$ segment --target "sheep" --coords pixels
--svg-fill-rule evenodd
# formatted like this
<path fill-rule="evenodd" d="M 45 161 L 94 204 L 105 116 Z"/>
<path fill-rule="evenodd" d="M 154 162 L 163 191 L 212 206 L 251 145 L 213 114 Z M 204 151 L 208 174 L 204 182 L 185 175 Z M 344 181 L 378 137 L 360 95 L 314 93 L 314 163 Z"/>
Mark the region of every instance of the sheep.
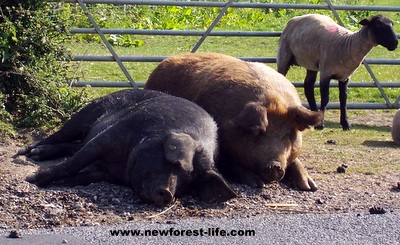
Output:
<path fill-rule="evenodd" d="M 339 25 L 333 20 L 327 16 L 316 14 L 307 14 L 309 15 L 298 16 L 291 19 L 283 31 L 279 43 L 277 55 L 277 66 L 278 72 L 286 76 L 291 65 L 298 65 L 306 68 L 307 72 L 304 83 L 304 91 L 311 110 L 318 111 L 314 93 L 314 87 L 318 71 L 320 71 L 320 86 L 321 102 L 320 109 L 324 115 L 329 99 L 329 85 L 331 79 L 339 80 L 340 122 L 343 130 L 350 130 L 351 126 L 347 118 L 347 109 L 346 105 L 347 97 L 347 88 L 350 76 L 359 66 L 364 58 L 371 49 L 377 45 L 381 45 L 392 51 L 397 48 L 398 42 L 396 35 L 393 29 L 393 22 L 388 18 L 383 15 L 377 15 L 362 20 L 358 23 L 363 26 L 359 31 L 353 32 Z M 317 128 L 315 129 L 324 129 L 324 120 Z"/>
<path fill-rule="evenodd" d="M 392 126 L 391 130 L 392 136 L 393 139 L 396 144 L 400 144 L 400 110 L 398 110 L 393 119 Z"/>

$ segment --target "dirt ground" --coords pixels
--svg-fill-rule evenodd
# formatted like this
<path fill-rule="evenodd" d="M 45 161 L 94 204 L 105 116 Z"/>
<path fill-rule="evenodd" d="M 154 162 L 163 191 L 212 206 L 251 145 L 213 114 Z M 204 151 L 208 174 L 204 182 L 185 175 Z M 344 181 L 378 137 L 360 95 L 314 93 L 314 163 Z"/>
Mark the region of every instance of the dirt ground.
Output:
<path fill-rule="evenodd" d="M 47 228 L 73 226 L 92 226 L 123 222 L 136 222 L 146 219 L 150 219 L 159 222 L 175 222 L 186 217 L 249 217 L 262 214 L 281 213 L 338 213 L 353 212 L 363 214 L 369 214 L 372 207 L 382 208 L 387 212 L 400 211 L 400 173 L 396 171 L 383 171 L 373 174 L 359 174 L 337 173 L 337 165 L 328 166 L 328 170 L 321 170 L 306 162 L 327 161 L 330 156 L 320 156 L 306 149 L 302 155 L 302 161 L 306 163 L 309 173 L 318 184 L 319 190 L 315 192 L 303 192 L 293 189 L 282 183 L 270 183 L 260 190 L 241 185 L 231 184 L 240 197 L 221 204 L 209 204 L 203 203 L 189 196 L 177 199 L 173 205 L 163 208 L 158 208 L 144 202 L 128 188 L 107 183 L 97 183 L 82 187 L 60 187 L 40 188 L 25 181 L 25 177 L 37 169 L 38 165 L 30 161 L 23 156 L 15 156 L 18 149 L 24 145 L 24 139 L 12 140 L 0 139 L 0 229 L 41 228 Z M 373 115 L 369 112 L 351 117 L 352 123 L 365 124 L 386 127 L 390 127 L 392 113 Z M 400 146 L 391 145 L 390 154 L 400 160 Z M 378 152 L 383 147 L 377 147 Z"/>

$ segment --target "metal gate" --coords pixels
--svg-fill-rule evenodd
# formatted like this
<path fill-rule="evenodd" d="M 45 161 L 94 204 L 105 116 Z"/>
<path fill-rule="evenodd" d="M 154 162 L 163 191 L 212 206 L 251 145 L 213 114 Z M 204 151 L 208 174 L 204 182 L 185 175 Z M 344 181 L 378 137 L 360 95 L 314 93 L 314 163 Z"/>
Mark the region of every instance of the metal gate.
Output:
<path fill-rule="evenodd" d="M 280 9 L 320 9 L 332 11 L 340 25 L 344 25 L 336 11 L 341 10 L 377 11 L 394 12 L 400 12 L 400 7 L 340 5 L 334 6 L 329 0 L 325 0 L 326 4 L 285 4 L 263 3 L 253 3 L 235 2 L 231 0 L 224 2 L 200 1 L 148 0 L 63 0 L 67 3 L 78 3 L 85 13 L 94 28 L 75 28 L 71 29 L 71 34 L 87 33 L 98 34 L 111 54 L 110 56 L 77 55 L 73 56 L 75 61 L 89 61 L 94 62 L 102 61 L 117 62 L 127 80 L 126 82 L 108 82 L 92 81 L 88 82 L 82 81 L 72 82 L 71 86 L 114 87 L 132 87 L 136 88 L 143 87 L 146 82 L 134 81 L 122 62 L 159 62 L 166 58 L 165 56 L 118 56 L 104 34 L 158 35 L 173 36 L 198 36 L 199 40 L 190 51 L 195 53 L 207 37 L 214 36 L 264 37 L 279 37 L 282 32 L 274 31 L 213 31 L 214 28 L 229 8 L 257 8 Z M 204 31 L 176 30 L 149 30 L 127 29 L 106 29 L 100 28 L 92 16 L 86 5 L 87 4 L 139 5 L 189 6 L 198 7 L 220 7 L 221 9 L 218 15 L 209 27 Z M 349 87 L 374 87 L 378 89 L 385 103 L 347 103 L 348 109 L 395 109 L 400 108 L 400 95 L 394 102 L 390 101 L 383 88 L 400 88 L 400 82 L 379 82 L 369 65 L 371 64 L 386 65 L 400 65 L 400 59 L 367 59 L 362 62 L 374 82 L 365 82 L 349 83 Z M 257 57 L 237 57 L 243 60 L 267 63 L 276 63 L 275 57 L 255 58 Z M 329 103 L 328 108 L 336 109 L 339 108 L 339 103 Z M 292 83 L 297 87 L 301 87 L 304 85 L 299 82 Z M 338 87 L 338 82 L 331 82 L 331 87 Z M 400 34 L 396 34 L 399 39 Z M 317 88 L 320 83 L 316 83 Z"/>

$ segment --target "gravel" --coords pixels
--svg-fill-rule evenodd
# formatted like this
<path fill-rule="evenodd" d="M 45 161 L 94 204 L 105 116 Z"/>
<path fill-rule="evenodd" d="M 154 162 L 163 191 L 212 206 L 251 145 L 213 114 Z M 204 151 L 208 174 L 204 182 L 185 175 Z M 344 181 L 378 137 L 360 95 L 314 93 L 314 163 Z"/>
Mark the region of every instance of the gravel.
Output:
<path fill-rule="evenodd" d="M 320 189 L 315 192 L 303 192 L 290 188 L 283 183 L 272 183 L 261 189 L 256 189 L 241 185 L 232 185 L 240 197 L 221 204 L 209 204 L 198 201 L 189 195 L 177 199 L 171 207 L 158 208 L 144 202 L 129 188 L 103 182 L 92 184 L 88 186 L 39 188 L 25 181 L 25 176 L 36 170 L 38 166 L 21 156 L 14 156 L 21 144 L 15 141 L 1 144 L 0 159 L 2 163 L 0 169 L 0 229 L 29 229 L 86 226 L 95 226 L 127 222 L 154 221 L 159 223 L 184 217 L 209 218 L 242 218 L 255 217 L 260 215 L 306 213 L 322 214 L 333 213 L 368 213 L 370 208 L 375 207 L 384 208 L 388 213 L 400 210 L 398 202 L 400 194 L 397 182 L 399 173 L 388 173 L 372 175 L 350 175 L 336 173 L 336 169 L 329 173 L 319 173 L 309 168 L 310 175 L 316 179 Z"/>
<path fill-rule="evenodd" d="M 188 195 L 178 199 L 169 207 L 159 208 L 144 202 L 129 188 L 103 182 L 92 184 L 88 186 L 40 188 L 25 181 L 27 175 L 37 170 L 39 166 L 52 165 L 56 162 L 34 163 L 23 157 L 15 154 L 24 144 L 22 139 L 0 139 L 0 232 L 6 233 L 12 230 L 21 230 L 56 229 L 70 227 L 95 227 L 125 223 L 132 224 L 173 224 L 193 220 L 211 220 L 274 219 L 275 215 L 291 215 L 295 214 L 308 215 L 337 215 L 348 214 L 365 216 L 369 217 L 371 208 L 382 211 L 385 217 L 400 212 L 400 176 L 398 171 L 378 171 L 374 173 L 367 171 L 363 174 L 349 174 L 347 170 L 352 168 L 350 159 L 350 167 L 347 163 L 344 172 L 338 173 L 337 168 L 341 165 L 330 164 L 330 155 L 316 154 L 309 150 L 304 152 L 301 160 L 308 163 L 308 172 L 318 184 L 319 190 L 315 192 L 303 192 L 290 188 L 290 183 L 270 183 L 263 188 L 256 189 L 241 185 L 232 184 L 233 189 L 238 193 L 239 197 L 220 204 L 209 204 L 201 202 Z M 388 126 L 391 119 L 391 113 L 371 116 L 374 112 L 368 112 L 352 118 L 352 121 L 360 124 Z M 394 158 L 398 155 L 400 160 L 399 149 L 392 146 L 384 150 Z M 327 144 L 331 148 L 346 147 L 337 142 L 325 143 L 326 139 L 321 142 Z M 311 165 L 313 163 L 324 164 L 324 170 Z M 384 165 L 384 156 L 377 155 L 379 161 Z M 379 152 L 380 148 L 376 146 L 373 151 L 374 156 Z"/>

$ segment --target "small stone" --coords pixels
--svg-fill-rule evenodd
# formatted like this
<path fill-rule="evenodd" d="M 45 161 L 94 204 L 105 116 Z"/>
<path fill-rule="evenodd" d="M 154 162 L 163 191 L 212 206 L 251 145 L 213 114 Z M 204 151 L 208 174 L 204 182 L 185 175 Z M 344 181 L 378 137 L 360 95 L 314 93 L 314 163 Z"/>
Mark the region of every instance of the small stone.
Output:
<path fill-rule="evenodd" d="M 22 236 L 20 232 L 16 230 L 12 230 L 14 231 L 11 231 L 8 237 L 11 238 L 21 238 Z"/>
<path fill-rule="evenodd" d="M 346 172 L 346 168 L 342 166 L 340 166 L 337 168 L 337 172 L 340 173 L 345 173 Z"/>
<path fill-rule="evenodd" d="M 330 139 L 326 141 L 327 144 L 331 144 L 335 145 L 338 143 L 334 140 Z"/>
<path fill-rule="evenodd" d="M 64 244 L 67 244 L 68 242 L 68 241 L 64 239 L 65 240 L 62 240 L 63 245 Z"/>
<path fill-rule="evenodd" d="M 271 200 L 271 195 L 267 194 L 264 194 L 264 193 L 260 195 L 260 197 L 266 200 Z"/>
<path fill-rule="evenodd" d="M 325 202 L 325 200 L 321 198 L 318 198 L 316 201 L 317 204 L 324 204 Z"/>
<path fill-rule="evenodd" d="M 386 212 L 387 211 L 383 208 L 381 207 L 377 207 L 375 206 L 369 209 L 370 214 L 385 214 Z"/>

